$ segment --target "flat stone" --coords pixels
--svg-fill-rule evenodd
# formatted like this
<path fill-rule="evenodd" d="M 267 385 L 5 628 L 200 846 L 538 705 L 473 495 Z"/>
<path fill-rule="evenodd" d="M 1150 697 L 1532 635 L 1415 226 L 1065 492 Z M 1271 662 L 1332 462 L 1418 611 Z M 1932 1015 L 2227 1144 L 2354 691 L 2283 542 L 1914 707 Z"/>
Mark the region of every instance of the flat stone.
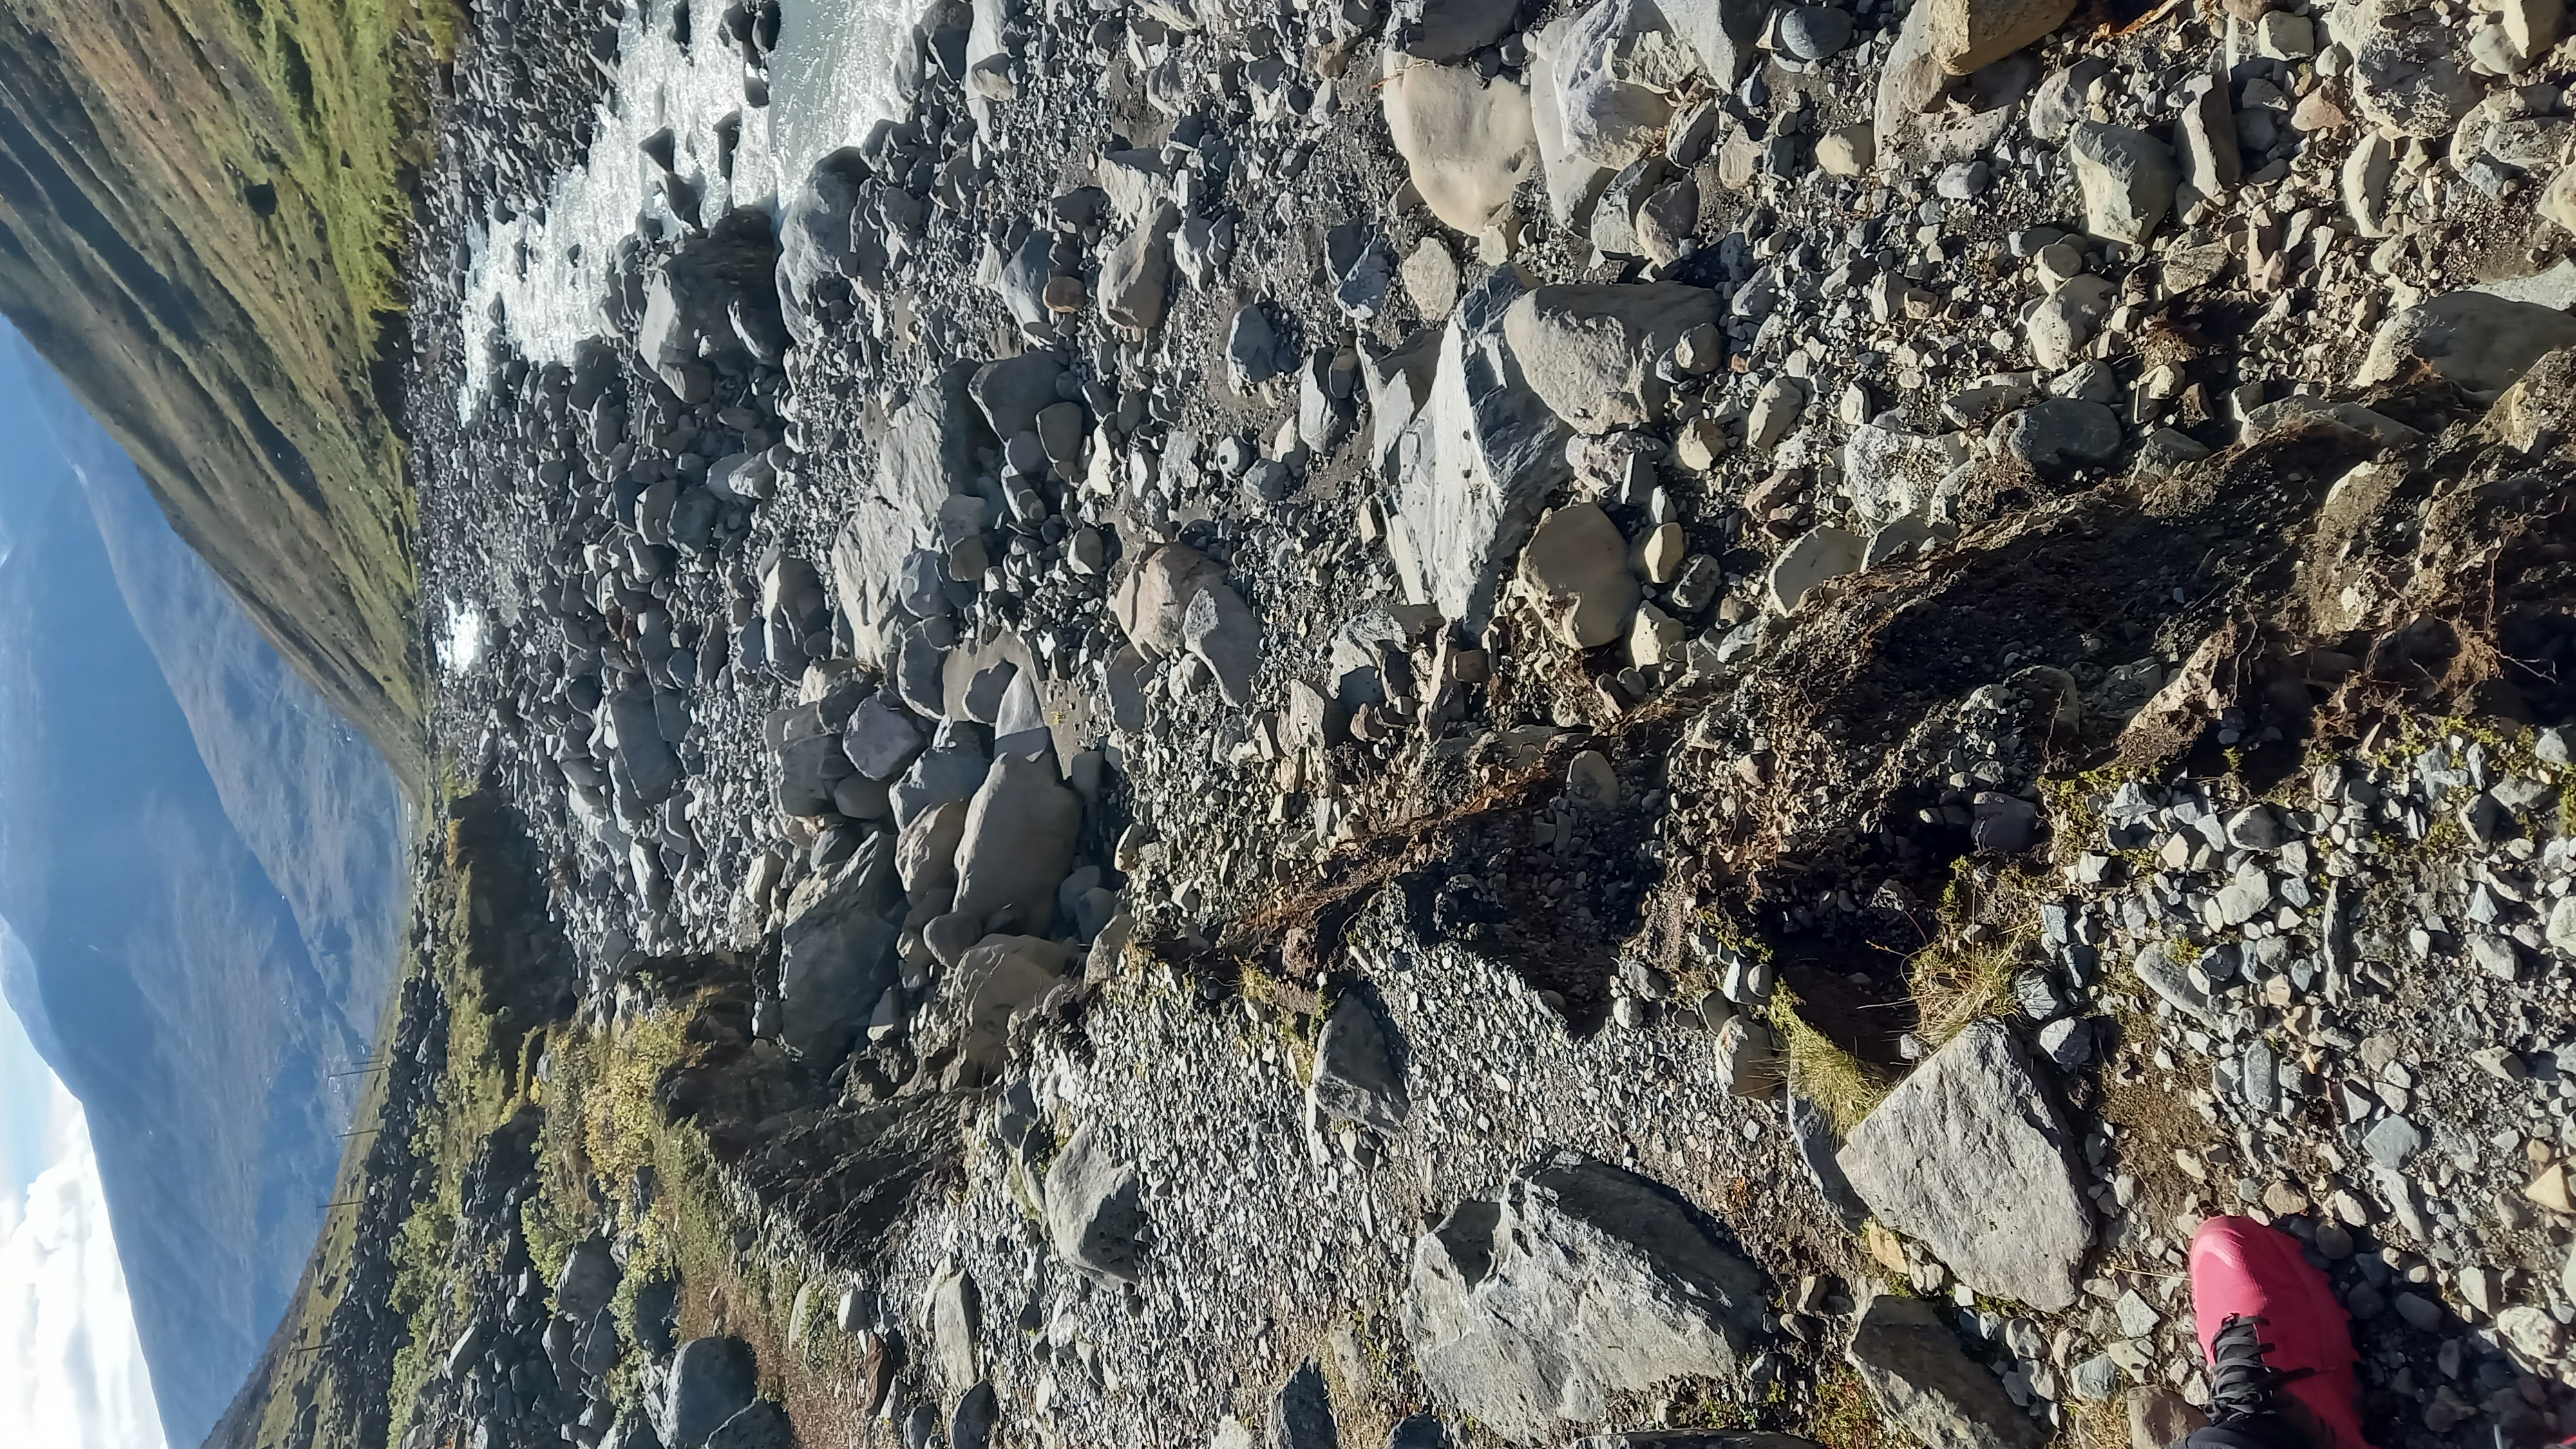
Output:
<path fill-rule="evenodd" d="M 1967 1449 L 2033 1449 L 2047 1440 L 2046 1431 L 2013 1403 L 1995 1374 L 1970 1359 L 1962 1350 L 1945 1311 L 1925 1300 L 1883 1293 L 1871 1298 L 1855 1327 L 1847 1357 L 1887 1418 L 1920 1443 Z"/>
<path fill-rule="evenodd" d="M 2097 237 L 2142 246 L 2155 232 L 2172 207 L 2179 174 L 2172 152 L 2163 141 L 2140 130 L 2085 120 L 2071 126 L 2065 151 L 2073 164 L 2085 204 L 2087 231 Z"/>
<path fill-rule="evenodd" d="M 2424 1136 L 2421 1130 L 2404 1117 L 2393 1115 L 2381 1119 L 2363 1133 L 2362 1146 L 2376 1164 L 2392 1171 L 2401 1170 L 2424 1146 Z"/>
<path fill-rule="evenodd" d="M 1552 1434 L 1562 1423 L 1597 1423 L 1618 1395 L 1644 1393 L 1675 1377 L 1733 1378 L 1770 1290 L 1761 1270 L 1713 1242 L 1677 1201 L 1643 1178 L 1599 1163 L 1571 1163 L 1507 1183 L 1493 1198 L 1465 1202 L 1415 1244 L 1403 1323 L 1415 1360 L 1434 1399 L 1507 1438 L 1526 1442 Z"/>
<path fill-rule="evenodd" d="M 1980 1019 L 1930 1057 L 1853 1131 L 1840 1157 L 1846 1176 L 1877 1217 L 1899 1232 L 1921 1240 L 1963 1281 L 1977 1289 L 2057 1312 L 2077 1301 L 2078 1269 L 2094 1235 L 2091 1213 L 2078 1192 L 2068 1166 L 2068 1140 L 2056 1101 L 2034 1074 L 2019 1041 L 2000 1023 Z"/>

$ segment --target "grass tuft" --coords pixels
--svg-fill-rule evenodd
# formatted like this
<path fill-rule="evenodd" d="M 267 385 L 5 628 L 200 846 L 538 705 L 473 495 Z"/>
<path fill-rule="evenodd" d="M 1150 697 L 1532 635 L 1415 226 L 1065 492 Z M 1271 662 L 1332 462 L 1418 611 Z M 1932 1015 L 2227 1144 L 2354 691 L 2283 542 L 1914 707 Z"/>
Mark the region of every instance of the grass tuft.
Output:
<path fill-rule="evenodd" d="M 1935 946 L 1915 955 L 1909 966 L 1909 989 L 1918 1011 L 1918 1033 L 1934 1047 L 1947 1043 L 1978 1018 L 2005 1014 L 2012 1006 L 2011 978 L 2019 963 L 2015 949 L 2000 942 L 1965 948 Z"/>
<path fill-rule="evenodd" d="M 1824 1111 L 1838 1135 L 1845 1137 L 1885 1099 L 1891 1087 L 1884 1074 L 1813 1027 L 1797 1012 L 1795 999 L 1784 989 L 1776 989 L 1767 1014 L 1781 1038 L 1793 1090 Z"/>

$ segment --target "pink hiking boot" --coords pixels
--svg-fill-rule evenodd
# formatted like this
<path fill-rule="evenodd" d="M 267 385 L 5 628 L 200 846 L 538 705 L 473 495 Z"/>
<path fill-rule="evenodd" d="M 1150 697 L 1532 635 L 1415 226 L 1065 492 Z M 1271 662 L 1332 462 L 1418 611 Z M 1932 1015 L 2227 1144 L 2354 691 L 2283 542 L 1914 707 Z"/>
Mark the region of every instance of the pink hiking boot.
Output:
<path fill-rule="evenodd" d="M 2305 1260 L 2297 1239 L 2245 1217 L 2225 1216 L 2205 1220 L 2190 1246 L 2189 1265 L 2198 1340 L 2210 1367 L 2212 1428 L 2274 1416 L 2301 1430 L 2320 1449 L 2370 1449 L 2361 1429 L 2349 1318 L 2323 1273 Z"/>

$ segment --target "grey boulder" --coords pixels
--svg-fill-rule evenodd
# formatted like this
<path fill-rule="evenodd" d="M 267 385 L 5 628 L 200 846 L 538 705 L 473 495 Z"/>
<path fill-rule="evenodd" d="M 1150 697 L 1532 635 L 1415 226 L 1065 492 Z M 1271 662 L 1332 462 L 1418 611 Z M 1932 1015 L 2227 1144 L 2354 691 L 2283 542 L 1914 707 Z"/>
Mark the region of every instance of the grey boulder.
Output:
<path fill-rule="evenodd" d="M 1006 1062 L 1011 1023 L 1023 1009 L 1039 1001 L 1061 981 L 1069 956 L 1067 948 L 1056 941 L 1025 935 L 990 935 L 975 943 L 958 962 L 951 989 L 962 1011 L 956 1055 L 958 1085 L 977 1086 L 995 1076 Z"/>
<path fill-rule="evenodd" d="M 1656 366 L 1693 327 L 1723 321 L 1726 306 L 1718 291 L 1680 283 L 1652 283 L 1545 286 L 1517 297 L 1503 315 L 1503 335 L 1530 387 L 1558 418 L 1580 433 L 1594 435 L 1662 420 L 1669 394 Z"/>
<path fill-rule="evenodd" d="M 1549 1436 L 1564 1422 L 1598 1422 L 1615 1398 L 1685 1376 L 1730 1377 L 1764 1310 L 1768 1281 L 1755 1266 L 1714 1242 L 1682 1206 L 1649 1181 L 1604 1164 L 1571 1161 L 1510 1182 L 1491 1200 L 1466 1201 L 1415 1243 L 1403 1322 L 1416 1361 L 1433 1396 L 1506 1438 L 1526 1442 Z"/>
<path fill-rule="evenodd" d="M 570 1319 L 590 1319 L 607 1306 L 616 1293 L 622 1275 L 605 1239 L 594 1237 L 583 1240 L 569 1255 L 557 1279 L 555 1294 L 556 1313 Z"/>
<path fill-rule="evenodd" d="M 2070 127 L 2065 152 L 2072 161 L 2084 201 L 2087 231 L 2096 237 L 2141 246 L 2152 236 L 2172 207 L 2180 174 L 2171 149 L 2160 139 L 2137 129 L 2080 119 Z"/>
<path fill-rule="evenodd" d="M 656 1428 L 665 1449 L 704 1449 L 711 1435 L 752 1403 L 756 1392 L 755 1360 L 750 1346 L 737 1337 L 701 1337 L 680 1346 L 670 1370 L 667 1392 Z"/>
<path fill-rule="evenodd" d="M 1408 1104 L 1389 1054 L 1385 1034 L 1375 1014 L 1356 993 L 1345 993 L 1327 1017 L 1317 1043 L 1312 1089 L 1317 1105 L 1335 1119 L 1354 1122 L 1387 1137 L 1393 1135 L 1408 1112 Z"/>
<path fill-rule="evenodd" d="M 1458 300 L 1438 338 L 1428 386 L 1401 421 L 1389 410 L 1401 388 L 1391 386 L 1379 394 L 1379 437 L 1390 440 L 1388 548 L 1410 599 L 1429 604 L 1471 633 L 1482 630 L 1492 614 L 1501 563 L 1519 552 L 1550 489 L 1568 476 L 1565 425 L 1529 384 L 1505 333 L 1504 318 L 1525 289 L 1516 270 L 1505 266 L 1483 274 Z"/>
<path fill-rule="evenodd" d="M 1965 1355 L 1942 1309 L 1925 1301 L 1884 1293 L 1870 1300 L 1856 1326 L 1847 1357 L 1887 1418 L 1919 1442 L 1945 1449 L 2034 1449 L 2048 1438 L 2045 1429 L 2014 1405 L 1996 1376 Z"/>
<path fill-rule="evenodd" d="M 1069 872 L 1082 817 L 1081 797 L 1058 782 L 1049 757 L 1005 756 L 993 763 L 970 803 L 955 859 L 957 880 L 954 909 L 991 929 L 997 927 L 1040 936 L 1053 929 L 1056 889 Z"/>
<path fill-rule="evenodd" d="M 795 1441 L 790 1422 L 776 1401 L 761 1399 L 747 1405 L 709 1435 L 705 1449 L 794 1449 Z"/>
<path fill-rule="evenodd" d="M 1921 1240 L 1969 1287 L 2049 1311 L 2061 1311 L 2076 1302 L 2080 1264 L 2094 1237 L 2091 1213 L 2076 1187 L 2067 1157 L 2068 1137 L 2056 1103 L 2011 1031 L 1993 1020 L 1979 1020 L 1930 1057 L 1853 1130 L 1839 1157 L 1846 1178 L 1876 1216 L 1893 1229 Z"/>
<path fill-rule="evenodd" d="M 904 604 L 909 593 L 906 567 L 915 554 L 942 548 L 938 527 L 941 509 L 952 493 L 973 483 L 973 449 L 983 439 L 967 394 L 973 364 L 961 363 L 934 377 L 893 414 L 880 440 L 873 485 L 858 494 L 835 540 L 830 559 L 834 593 L 852 632 L 856 656 L 864 667 L 885 670 L 912 615 Z"/>
<path fill-rule="evenodd" d="M 881 691 L 857 704 L 842 732 L 842 749 L 859 773 L 870 780 L 883 781 L 898 777 L 922 751 L 923 743 L 916 721 L 893 694 Z"/>
<path fill-rule="evenodd" d="M 880 915 L 892 899 L 889 836 L 872 836 L 837 869 L 807 877 L 789 897 L 781 937 L 780 972 L 781 1040 L 792 1052 L 828 1066 L 840 1059 L 893 979 L 892 949 L 899 933 Z"/>
<path fill-rule="evenodd" d="M 2509 387 L 2546 354 L 2576 345 L 2576 315 L 2470 290 L 2443 295 L 2395 313 L 2380 324 L 2354 384 L 2363 387 L 2394 381 L 2419 362 L 2443 379 L 2474 392 L 2497 393 Z"/>
<path fill-rule="evenodd" d="M 851 218 L 868 168 L 858 148 L 844 148 L 818 160 L 804 184 L 782 209 L 776 283 L 783 307 L 785 328 L 799 345 L 812 345 L 822 333 L 813 314 L 817 306 L 816 293 L 824 278 L 840 276 L 840 260 L 851 252 L 853 236 Z"/>
<path fill-rule="evenodd" d="M 2004 451 L 2047 482 L 2065 482 L 2083 468 L 2103 466 L 2117 456 L 2124 438 L 2117 414 L 2104 404 L 2053 397 L 2010 414 L 2000 421 L 1995 431 Z"/>
<path fill-rule="evenodd" d="M 1112 1157 L 1094 1124 L 1086 1122 L 1066 1143 L 1046 1172 L 1044 1196 L 1048 1234 L 1058 1254 L 1067 1262 L 1096 1276 L 1123 1281 L 1134 1281 L 1139 1253 L 1137 1237 L 1143 1222 L 1138 1173 Z"/>

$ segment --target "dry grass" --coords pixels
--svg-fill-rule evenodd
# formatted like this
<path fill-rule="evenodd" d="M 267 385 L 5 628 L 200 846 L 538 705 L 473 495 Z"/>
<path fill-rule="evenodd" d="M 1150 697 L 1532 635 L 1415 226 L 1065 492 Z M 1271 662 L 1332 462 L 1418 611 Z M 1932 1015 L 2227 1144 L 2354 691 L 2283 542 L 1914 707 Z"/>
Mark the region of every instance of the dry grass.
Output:
<path fill-rule="evenodd" d="M 2066 1402 L 2067 1418 L 2061 1432 L 2062 1441 L 2078 1449 L 2127 1449 L 2131 1442 L 2124 1395 L 2099 1402 L 2071 1399 Z"/>
<path fill-rule="evenodd" d="M 1824 1111 L 1839 1136 L 1846 1136 L 1886 1098 L 1891 1085 L 1879 1069 L 1848 1051 L 1800 1017 L 1794 997 L 1784 989 L 1776 991 L 1768 1015 L 1780 1036 L 1793 1090 Z"/>
<path fill-rule="evenodd" d="M 737 1335 L 752 1346 L 761 1372 L 761 1392 L 781 1403 L 803 1444 L 863 1443 L 857 1392 L 864 1367 L 858 1344 L 833 1320 L 842 1280 L 766 1250 L 736 1251 L 736 1231 L 745 1224 L 696 1125 L 668 1120 L 654 1098 L 665 1075 L 691 1058 L 688 1027 L 694 1008 L 682 1002 L 607 1035 L 579 1028 L 561 1028 L 550 1045 L 551 1075 L 541 1094 L 546 1115 L 539 1145 L 538 1215 L 567 1248 L 605 1212 L 635 1241 L 614 1307 L 625 1333 L 634 1336 L 637 1291 L 653 1279 L 676 1284 L 680 1336 Z M 659 1186 L 648 1211 L 633 1217 L 631 1185 L 648 1170 Z M 799 1292 L 811 1283 L 801 1330 L 795 1313 Z"/>
<path fill-rule="evenodd" d="M 1977 1018 L 2005 1014 L 2012 1007 L 2011 978 L 2020 961 L 2014 947 L 2003 942 L 1964 948 L 1933 946 L 1915 956 L 1908 966 L 1909 990 L 1919 1012 L 1918 1034 L 1935 1047 L 1950 1041 Z"/>

